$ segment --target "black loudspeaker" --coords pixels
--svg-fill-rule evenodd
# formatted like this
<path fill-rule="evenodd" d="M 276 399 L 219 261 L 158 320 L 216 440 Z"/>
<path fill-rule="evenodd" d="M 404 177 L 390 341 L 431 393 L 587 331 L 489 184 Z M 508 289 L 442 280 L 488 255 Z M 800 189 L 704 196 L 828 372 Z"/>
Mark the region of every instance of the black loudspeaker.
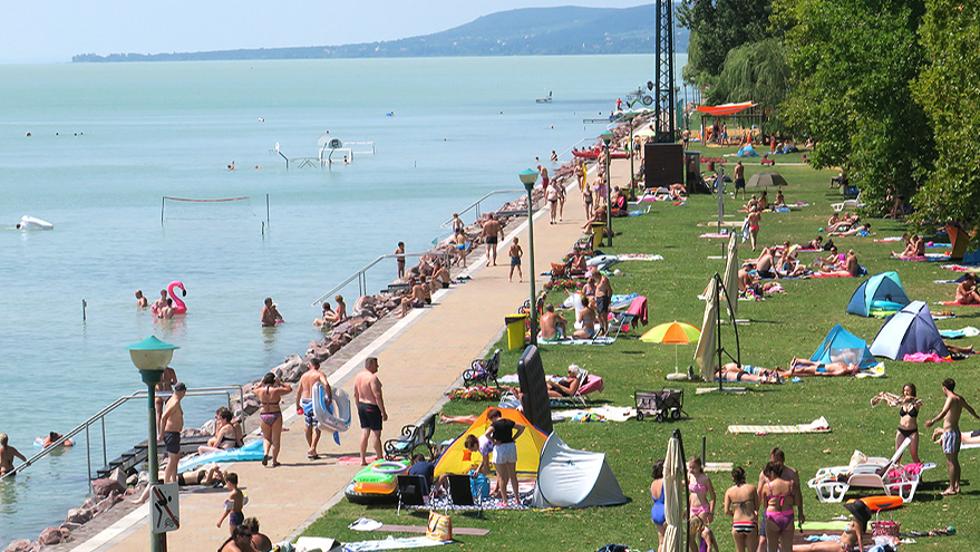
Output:
<path fill-rule="evenodd" d="M 522 403 L 523 413 L 529 421 L 546 435 L 550 434 L 553 430 L 550 405 L 550 401 L 541 358 L 536 346 L 531 345 L 525 348 L 518 362 L 518 372 L 520 388 L 522 393 Z"/>
<path fill-rule="evenodd" d="M 660 144 L 654 143 L 644 145 L 645 166 L 644 164 L 645 184 L 647 188 L 667 187 L 672 184 L 684 182 L 684 153 L 682 144 Z"/>

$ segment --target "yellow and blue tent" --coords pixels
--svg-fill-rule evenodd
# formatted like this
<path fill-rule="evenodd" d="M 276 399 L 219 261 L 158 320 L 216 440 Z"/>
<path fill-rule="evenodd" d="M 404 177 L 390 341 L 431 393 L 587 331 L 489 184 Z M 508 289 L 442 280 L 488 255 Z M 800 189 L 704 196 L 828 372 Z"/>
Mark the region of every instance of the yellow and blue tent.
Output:
<path fill-rule="evenodd" d="M 443 474 L 465 474 L 480 465 L 483 456 L 478 452 L 472 452 L 465 449 L 464 444 L 467 436 L 472 435 L 479 437 L 486 433 L 490 425 L 487 416 L 492 407 L 486 409 L 465 432 L 455 439 L 442 455 L 436 464 L 434 474 L 437 477 Z M 525 431 L 516 439 L 517 453 L 517 473 L 537 473 L 542 449 L 547 439 L 546 435 L 531 424 L 519 409 L 499 408 L 503 417 L 525 427 Z"/>

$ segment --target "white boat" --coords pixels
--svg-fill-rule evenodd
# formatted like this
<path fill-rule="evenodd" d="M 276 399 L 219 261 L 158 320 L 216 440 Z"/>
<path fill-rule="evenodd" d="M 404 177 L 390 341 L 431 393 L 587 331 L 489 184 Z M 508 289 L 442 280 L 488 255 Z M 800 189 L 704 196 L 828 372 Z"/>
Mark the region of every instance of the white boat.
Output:
<path fill-rule="evenodd" d="M 17 229 L 26 231 L 31 230 L 51 230 L 55 227 L 53 224 L 45 220 L 27 215 L 24 215 L 15 226 Z"/>
<path fill-rule="evenodd" d="M 552 103 L 553 97 L 552 93 L 550 90 L 549 93 L 547 97 L 539 98 L 536 99 L 535 102 L 540 104 L 547 103 Z"/>

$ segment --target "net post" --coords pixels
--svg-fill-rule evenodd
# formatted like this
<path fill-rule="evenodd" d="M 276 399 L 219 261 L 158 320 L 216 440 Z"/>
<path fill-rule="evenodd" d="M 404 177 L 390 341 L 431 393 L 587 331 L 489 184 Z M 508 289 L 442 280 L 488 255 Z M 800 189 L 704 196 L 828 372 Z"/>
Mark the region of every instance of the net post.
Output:
<path fill-rule="evenodd" d="M 160 218 L 161 226 L 165 225 L 164 224 L 164 212 L 165 208 L 166 196 L 162 196 L 161 201 L 161 213 Z"/>
<path fill-rule="evenodd" d="M 267 192 L 265 195 L 266 203 L 267 218 L 266 219 L 266 226 L 269 226 L 271 229 L 270 212 L 270 196 Z"/>

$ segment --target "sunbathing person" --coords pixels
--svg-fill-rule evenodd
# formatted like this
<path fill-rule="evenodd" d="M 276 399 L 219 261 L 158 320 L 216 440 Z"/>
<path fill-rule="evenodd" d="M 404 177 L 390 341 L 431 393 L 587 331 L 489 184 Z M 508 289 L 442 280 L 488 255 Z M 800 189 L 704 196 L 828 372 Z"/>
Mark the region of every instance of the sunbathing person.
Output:
<path fill-rule="evenodd" d="M 839 217 L 835 212 L 828 221 L 827 227 L 826 229 L 828 233 L 832 233 L 852 228 L 859 220 L 859 216 L 855 214 L 847 214 L 841 217 Z"/>
<path fill-rule="evenodd" d="M 815 239 L 812 240 L 806 244 L 805 248 L 811 250 L 821 250 L 823 246 L 823 240 L 822 236 L 818 235 Z"/>
<path fill-rule="evenodd" d="M 577 317 L 576 324 L 579 328 L 574 331 L 573 337 L 579 339 L 593 339 L 597 332 L 595 328 L 597 314 L 593 306 L 593 301 L 586 297 L 582 297 L 583 308 L 578 312 Z"/>
<path fill-rule="evenodd" d="M 421 286 L 413 279 L 411 282 L 411 291 L 402 298 L 401 303 L 401 310 L 398 317 L 404 317 L 413 308 L 423 308 L 425 305 L 425 294 Z"/>
<path fill-rule="evenodd" d="M 777 195 L 775 201 L 772 206 L 774 209 L 778 207 L 785 207 L 786 205 L 785 198 L 782 190 L 781 189 L 777 191 Z"/>
<path fill-rule="evenodd" d="M 436 263 L 435 270 L 433 277 L 433 282 L 443 289 L 450 288 L 451 276 L 449 270 L 441 263 Z"/>
<path fill-rule="evenodd" d="M 908 241 L 905 248 L 901 253 L 893 252 L 890 254 L 894 257 L 902 259 L 907 259 L 919 257 L 920 258 L 925 256 L 925 242 L 919 235 L 912 235 Z"/>
<path fill-rule="evenodd" d="M 793 544 L 792 548 L 792 552 L 848 552 L 853 550 L 860 551 L 864 550 L 866 527 L 866 523 L 862 523 L 856 517 L 850 521 L 838 540 L 832 540 L 803 544 Z"/>
<path fill-rule="evenodd" d="M 684 184 L 678 183 L 674 183 L 669 186 L 669 193 L 670 199 L 676 201 L 680 201 L 684 199 L 687 195 L 687 191 Z"/>
<path fill-rule="evenodd" d="M 786 278 L 795 278 L 807 274 L 808 270 L 806 265 L 800 262 L 790 255 L 784 255 L 785 259 L 776 270 L 779 277 Z"/>
<path fill-rule="evenodd" d="M 845 231 L 836 231 L 831 233 L 831 235 L 843 237 L 844 236 L 850 236 L 867 237 L 871 235 L 871 223 L 865 223 L 860 226 L 851 228 Z"/>
<path fill-rule="evenodd" d="M 955 302 L 962 305 L 973 305 L 980 304 L 980 292 L 977 291 L 976 284 L 976 276 L 972 273 L 968 272 L 963 275 L 963 281 L 957 287 L 955 293 Z"/>
<path fill-rule="evenodd" d="M 793 358 L 790 364 L 790 371 L 781 373 L 784 377 L 803 376 L 825 376 L 830 377 L 852 375 L 856 375 L 860 370 L 860 365 L 852 363 L 837 362 L 825 363 L 817 362 L 807 359 Z"/>
<path fill-rule="evenodd" d="M 853 249 L 850 249 L 846 255 L 844 262 L 844 270 L 848 272 L 851 277 L 859 277 L 862 271 L 856 255 Z"/>
<path fill-rule="evenodd" d="M 768 248 L 764 248 L 761 254 L 755 261 L 756 272 L 760 278 L 778 278 L 777 273 L 773 270 L 774 264 L 774 258 L 770 249 Z"/>
<path fill-rule="evenodd" d="M 547 378 L 546 383 L 548 387 L 548 393 L 549 397 L 554 398 L 573 397 L 578 391 L 581 385 L 583 371 L 577 364 L 572 364 L 567 368 L 567 378 Z"/>
<path fill-rule="evenodd" d="M 211 464 L 197 470 L 177 474 L 177 482 L 179 487 L 204 486 L 223 486 L 224 478 L 224 474 L 217 464 Z M 150 491 L 149 484 L 139 496 L 129 501 L 134 504 L 141 504 L 148 498 Z M 163 472 L 160 472 L 160 479 L 163 480 Z"/>
<path fill-rule="evenodd" d="M 546 340 L 563 339 L 567 331 L 567 321 L 560 314 L 556 313 L 553 305 L 548 304 L 540 319 L 540 338 Z"/>
<path fill-rule="evenodd" d="M 440 414 L 440 423 L 449 424 L 456 424 L 471 425 L 476 422 L 479 417 L 475 415 L 453 416 L 447 416 L 443 414 Z"/>
<path fill-rule="evenodd" d="M 843 266 L 843 262 L 846 257 L 839 254 L 836 246 L 832 246 L 827 257 L 815 260 L 814 265 L 817 269 L 825 272 L 829 272 L 841 270 Z"/>
<path fill-rule="evenodd" d="M 720 380 L 728 382 L 765 383 L 779 384 L 784 382 L 779 374 L 778 370 L 770 370 L 749 365 L 742 365 L 740 366 L 736 363 L 732 362 L 724 365 L 720 372 Z"/>

